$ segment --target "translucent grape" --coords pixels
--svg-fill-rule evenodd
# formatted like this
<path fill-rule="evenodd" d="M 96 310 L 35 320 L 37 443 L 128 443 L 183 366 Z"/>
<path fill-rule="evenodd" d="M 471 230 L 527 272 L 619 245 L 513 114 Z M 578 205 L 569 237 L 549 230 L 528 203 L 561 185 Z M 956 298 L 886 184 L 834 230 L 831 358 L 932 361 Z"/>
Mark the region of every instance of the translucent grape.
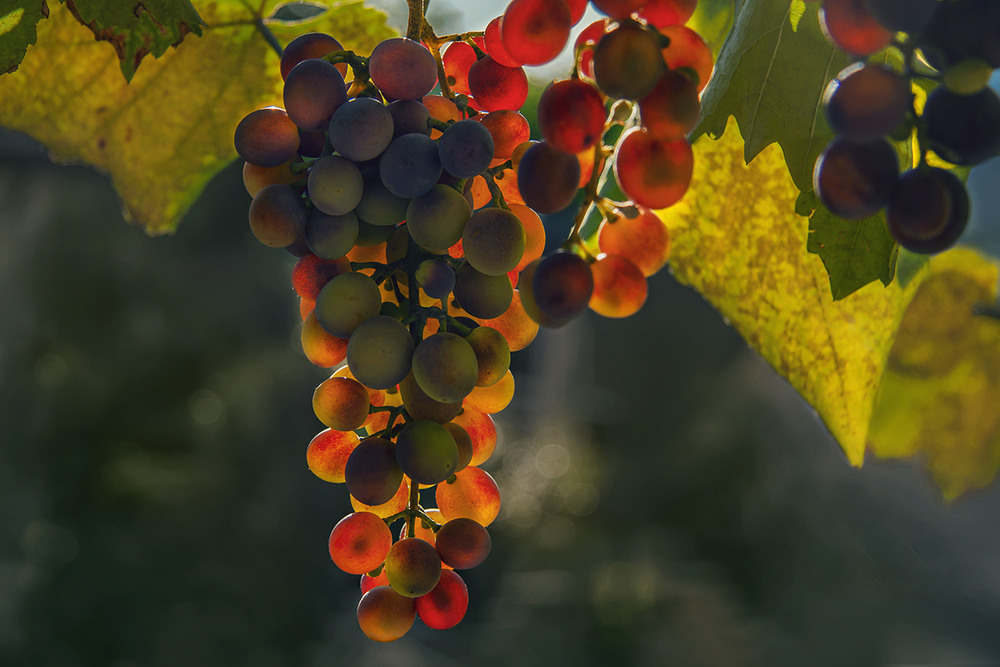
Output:
<path fill-rule="evenodd" d="M 669 70 L 664 72 L 654 89 L 638 103 L 642 125 L 652 138 L 666 141 L 684 138 L 695 126 L 699 120 L 700 106 L 697 86 L 688 76 L 676 70 Z"/>
<path fill-rule="evenodd" d="M 565 0 L 511 0 L 504 13 L 500 29 L 504 46 L 508 54 L 514 59 L 525 65 L 540 65 L 552 60 L 561 52 L 567 41 L 572 24 L 569 6 Z"/>
<path fill-rule="evenodd" d="M 492 456 L 497 444 L 498 436 L 496 427 L 492 417 L 471 407 L 463 406 L 461 413 L 454 418 L 453 423 L 465 430 L 471 441 L 473 450 L 469 465 L 480 466 Z"/>
<path fill-rule="evenodd" d="M 638 15 L 650 24 L 659 29 L 670 26 L 681 25 L 687 22 L 694 13 L 698 0 L 647 0 L 644 6 L 638 11 Z"/>
<path fill-rule="evenodd" d="M 280 184 L 272 184 L 261 189 L 252 200 L 249 210 L 249 221 L 251 230 L 256 239 L 265 245 L 273 247 L 287 247 L 294 243 L 304 232 L 306 221 L 306 209 L 301 197 L 291 186 Z"/>
<path fill-rule="evenodd" d="M 251 197 L 255 196 L 260 190 L 269 185 L 278 184 L 291 185 L 302 178 L 301 174 L 294 173 L 291 169 L 292 160 L 273 167 L 262 167 L 249 162 L 245 162 L 242 171 L 245 188 Z"/>
<path fill-rule="evenodd" d="M 350 262 L 343 258 L 335 260 L 326 260 L 313 255 L 306 255 L 295 264 L 292 271 L 292 285 L 298 295 L 303 298 L 316 300 L 321 290 L 333 277 L 351 271 Z"/>
<path fill-rule="evenodd" d="M 823 0 L 820 10 L 820 20 L 822 28 L 830 41 L 840 49 L 854 55 L 861 56 L 872 54 L 888 46 L 894 34 L 879 24 L 869 11 L 864 0 Z"/>
<path fill-rule="evenodd" d="M 445 522 L 436 535 L 435 547 L 443 562 L 457 569 L 469 569 L 475 567 L 484 562 L 491 550 L 492 543 L 489 533 L 483 526 L 469 518 L 461 517 Z"/>
<path fill-rule="evenodd" d="M 484 32 L 484 41 L 483 50 L 498 63 L 506 67 L 514 68 L 518 68 L 524 64 L 524 62 L 516 59 L 509 54 L 503 42 L 501 27 L 503 17 L 499 16 L 491 20 L 487 25 Z"/>
<path fill-rule="evenodd" d="M 552 83 L 542 94 L 538 103 L 538 123 L 544 139 L 556 148 L 569 153 L 578 153 L 595 145 L 602 137 L 606 116 L 603 99 L 592 85 L 579 79 L 569 79 Z"/>
<path fill-rule="evenodd" d="M 504 109 L 517 110 L 523 105 L 527 98 L 528 86 L 526 74 L 522 68 L 506 67 L 497 63 L 492 57 L 488 56 L 478 60 L 469 70 L 469 86 L 476 101 L 485 111 L 495 111 Z M 276 164 L 285 161 L 280 159 Z"/>
<path fill-rule="evenodd" d="M 666 66 L 662 57 L 658 36 L 636 24 L 621 24 L 604 35 L 595 47 L 593 58 L 594 78 L 600 90 L 610 97 L 634 100 L 642 99 L 652 91 Z"/>
<path fill-rule="evenodd" d="M 589 302 L 589 308 L 606 317 L 619 318 L 631 316 L 640 310 L 646 300 L 648 292 L 647 281 L 641 270 L 628 259 L 615 255 L 603 255 L 590 266 L 594 277 L 594 290 Z"/>
<path fill-rule="evenodd" d="M 510 348 L 504 336 L 497 330 L 488 326 L 478 326 L 464 338 L 476 355 L 478 371 L 476 386 L 485 387 L 500 381 L 509 368 L 510 362 Z"/>
<path fill-rule="evenodd" d="M 464 428 L 453 422 L 443 423 L 443 425 L 455 441 L 458 454 L 458 460 L 455 468 L 455 472 L 463 469 L 470 464 L 474 452 L 473 445 L 471 438 Z"/>
<path fill-rule="evenodd" d="M 693 171 L 693 155 L 690 145 L 684 139 L 659 141 L 641 129 L 631 129 L 619 142 L 614 158 L 614 173 L 623 192 L 635 203 L 651 209 L 665 208 L 679 201 L 687 190 Z"/>
<path fill-rule="evenodd" d="M 468 83 L 468 74 L 471 67 L 477 60 L 476 53 L 470 45 L 463 42 L 452 42 L 444 51 L 442 55 L 443 64 L 449 87 L 455 93 L 467 95 L 472 95 Z"/>
<path fill-rule="evenodd" d="M 512 372 L 508 369 L 498 382 L 487 386 L 476 386 L 463 401 L 463 406 L 472 408 L 483 413 L 494 414 L 503 411 L 510 403 L 514 394 L 515 385 Z"/>
<path fill-rule="evenodd" d="M 541 259 L 533 273 L 531 285 L 531 292 L 537 305 L 545 315 L 558 321 L 567 321 L 581 313 L 587 308 L 594 286 L 592 273 L 587 262 L 575 254 L 567 252 L 558 252 Z"/>
<path fill-rule="evenodd" d="M 377 576 L 373 577 L 368 573 L 361 575 L 360 584 L 362 595 L 372 589 L 379 586 L 388 586 L 388 579 L 383 568 Z"/>
<path fill-rule="evenodd" d="M 521 223 L 525 233 L 525 248 L 521 260 L 513 270 L 519 271 L 533 261 L 541 256 L 544 250 L 546 239 L 544 226 L 539 216 L 527 205 L 508 202 L 509 208 Z"/>
<path fill-rule="evenodd" d="M 640 213 L 636 218 L 619 217 L 612 223 L 605 222 L 599 230 L 598 244 L 602 252 L 627 258 L 638 267 L 644 276 L 648 277 L 655 274 L 666 264 L 670 254 L 670 237 L 668 229 L 661 219 L 652 211 L 640 208 Z"/>
<path fill-rule="evenodd" d="M 377 505 L 366 505 L 350 494 L 350 502 L 353 509 L 357 512 L 363 511 L 370 512 L 384 519 L 390 517 L 399 513 L 407 508 L 409 497 L 409 484 L 406 478 L 404 476 L 394 496 L 384 503 Z M 371 587 L 375 585 L 387 585 L 389 580 L 385 579 L 376 584 L 374 581 Z"/>
<path fill-rule="evenodd" d="M 493 327 L 500 331 L 506 340 L 512 352 L 522 350 L 534 340 L 539 330 L 539 324 L 528 315 L 523 305 L 520 290 L 513 290 L 510 304 L 504 312 L 494 318 L 483 318 L 473 315 L 473 317 L 479 324 Z"/>
<path fill-rule="evenodd" d="M 389 642 L 397 640 L 406 634 L 412 626 L 416 616 L 415 600 L 400 595 L 387 585 L 374 587 L 364 594 L 359 603 L 357 614 L 360 628 L 369 639 L 380 642 Z"/>
<path fill-rule="evenodd" d="M 459 623 L 464 617 L 467 610 L 469 600 L 467 586 L 458 574 L 452 571 L 443 571 L 437 584 L 433 590 L 415 599 L 415 607 L 417 614 L 423 623 L 432 629 L 441 630 L 450 629 Z"/>
<path fill-rule="evenodd" d="M 493 156 L 494 162 L 509 159 L 515 147 L 529 139 L 530 135 L 530 129 L 527 119 L 517 111 L 507 110 L 500 110 L 476 116 L 475 120 L 483 125 L 490 132 L 494 145 L 494 151 Z"/>
<path fill-rule="evenodd" d="M 438 484 L 435 490 L 435 498 L 444 518 L 450 520 L 462 517 L 470 519 L 483 526 L 488 526 L 498 516 L 500 507 L 500 493 L 495 481 L 488 473 L 471 465 L 456 473 L 456 481 Z"/>
<path fill-rule="evenodd" d="M 357 512 L 346 516 L 338 522 L 331 533 L 329 540 L 329 552 L 334 563 L 342 570 L 350 574 L 362 574 L 373 570 L 383 563 L 392 544 L 392 535 L 387 525 L 377 515 L 367 512 Z"/>
<path fill-rule="evenodd" d="M 311 309 L 304 319 L 301 334 L 301 342 L 304 354 L 311 363 L 323 368 L 330 368 L 343 362 L 346 357 L 347 339 L 333 336 L 324 330 L 316 318 L 315 312 Z"/>
<path fill-rule="evenodd" d="M 428 593 L 436 586 L 441 576 L 441 560 L 433 546 L 420 538 L 403 538 L 392 545 L 385 559 L 385 567 L 390 584 L 393 590 L 406 597 L 415 598 Z"/>
<path fill-rule="evenodd" d="M 370 397 L 367 389 L 357 381 L 341 377 L 333 377 L 322 382 L 315 390 L 312 401 L 315 414 L 328 427 L 341 431 L 349 431 L 359 428 L 369 416 Z"/>
<path fill-rule="evenodd" d="M 646 4 L 647 0 L 591 0 L 591 4 L 599 11 L 615 19 L 624 19 L 640 9 Z"/>
<path fill-rule="evenodd" d="M 683 25 L 663 26 L 660 30 L 661 34 L 669 39 L 669 45 L 662 48 L 661 55 L 670 69 L 688 68 L 697 74 L 697 88 L 700 93 L 706 87 L 710 80 L 713 72 L 713 57 L 711 49 L 697 32 Z"/>
<path fill-rule="evenodd" d="M 312 473 L 322 480 L 333 483 L 345 483 L 345 478 L 344 472 L 349 455 L 359 443 L 359 438 L 353 431 L 340 431 L 332 429 L 326 429 L 315 436 L 310 442 L 307 448 L 306 455 L 307 465 Z"/>

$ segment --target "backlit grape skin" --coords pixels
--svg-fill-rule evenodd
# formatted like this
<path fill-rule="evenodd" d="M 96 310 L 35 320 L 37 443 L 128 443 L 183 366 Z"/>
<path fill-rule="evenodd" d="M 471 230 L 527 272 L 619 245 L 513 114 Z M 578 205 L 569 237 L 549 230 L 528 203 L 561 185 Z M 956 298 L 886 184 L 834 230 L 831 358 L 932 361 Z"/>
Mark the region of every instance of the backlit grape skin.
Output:
<path fill-rule="evenodd" d="M 432 629 L 441 630 L 450 629 L 459 623 L 464 617 L 468 607 L 469 598 L 467 588 L 464 582 L 458 574 L 452 571 L 447 570 L 442 572 L 438 583 L 433 590 L 415 599 L 415 606 L 417 614 L 423 623 Z"/>
<path fill-rule="evenodd" d="M 894 150 L 886 140 L 858 144 L 842 139 L 835 139 L 827 147 L 817 161 L 814 171 L 814 186 L 823 204 L 834 214 L 847 219 L 862 219 L 875 214 L 888 203 L 898 176 L 898 159 Z"/>
<path fill-rule="evenodd" d="M 401 539 L 393 544 L 385 558 L 385 567 L 391 588 L 401 595 L 410 598 L 415 598 L 431 592 L 438 583 L 442 572 L 441 561 L 434 547 L 424 540 L 415 537 Z"/>
<path fill-rule="evenodd" d="M 371 589 L 362 596 L 358 606 L 357 615 L 360 628 L 369 639 L 380 642 L 392 642 L 404 636 L 412 626 L 416 616 L 415 601 L 411 598 L 402 596 L 386 584 Z"/>
<path fill-rule="evenodd" d="M 438 484 L 436 488 L 436 499 L 443 516 L 449 520 L 461 517 L 468 518 L 486 527 L 495 520 L 499 513 L 500 503 L 499 489 L 491 476 L 479 468 L 471 465 L 455 474 L 457 479 L 453 482 Z"/>
<path fill-rule="evenodd" d="M 329 549 L 332 560 L 340 569 L 350 574 L 362 574 L 373 570 L 383 563 L 392 544 L 392 534 L 385 522 L 377 515 L 367 512 L 356 512 L 345 517 L 334 527 L 329 539 Z"/>

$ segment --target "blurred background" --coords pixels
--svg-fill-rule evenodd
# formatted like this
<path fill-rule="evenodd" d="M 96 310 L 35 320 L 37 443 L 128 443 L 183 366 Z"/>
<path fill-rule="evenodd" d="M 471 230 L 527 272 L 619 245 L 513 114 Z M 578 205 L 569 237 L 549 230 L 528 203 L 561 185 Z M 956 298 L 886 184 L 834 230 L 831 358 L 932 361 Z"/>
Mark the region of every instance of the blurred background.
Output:
<path fill-rule="evenodd" d="M 43 148 L 21 135 L 0 132 L 0 610 L 0 665 L 44 667 L 191 667 L 509 665 L 831 666 L 1000 665 L 1000 494 L 995 487 L 946 506 L 919 462 L 869 462 L 853 470 L 810 408 L 699 296 L 662 272 L 650 280 L 650 300 L 638 315 L 619 322 L 588 313 L 562 330 L 544 331 L 528 349 L 514 355 L 515 400 L 497 419 L 502 440 L 486 468 L 497 478 L 505 503 L 491 529 L 495 550 L 484 564 L 464 574 L 472 597 L 468 614 L 458 628 L 440 633 L 417 624 L 403 640 L 384 646 L 368 641 L 357 627 L 358 578 L 340 572 L 329 560 L 326 543 L 332 525 L 351 509 L 344 488 L 317 480 L 305 467 L 305 446 L 322 427 L 311 412 L 311 392 L 329 374 L 310 365 L 300 353 L 297 303 L 288 278 L 294 257 L 257 244 L 246 225 L 247 197 L 236 163 L 218 175 L 173 237 L 151 238 L 125 223 L 109 179 L 85 167 L 52 165 Z M 978 221 L 969 233 L 978 240 L 985 213 L 998 210 L 985 192 L 1000 176 L 996 160 L 976 170 Z M 467 20 L 450 9 L 434 20 L 440 32 L 481 26 L 497 11 Z"/>

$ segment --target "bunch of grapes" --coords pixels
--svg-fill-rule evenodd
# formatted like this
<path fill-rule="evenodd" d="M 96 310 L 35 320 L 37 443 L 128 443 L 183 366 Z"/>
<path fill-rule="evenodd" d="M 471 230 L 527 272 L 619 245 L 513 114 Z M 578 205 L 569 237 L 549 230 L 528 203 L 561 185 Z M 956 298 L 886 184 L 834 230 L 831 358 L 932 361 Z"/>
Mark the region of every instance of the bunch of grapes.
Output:
<path fill-rule="evenodd" d="M 885 209 L 888 230 L 901 246 L 917 253 L 937 253 L 956 243 L 969 218 L 969 199 L 963 181 L 950 170 L 927 163 L 931 151 L 942 161 L 962 167 L 974 166 L 1000 152 L 1000 98 L 987 85 L 995 67 L 1000 67 L 1000 4 L 994 0 L 822 0 L 820 14 L 823 27 L 833 44 L 860 59 L 831 80 L 824 96 L 825 116 L 836 135 L 816 163 L 813 183 L 822 202 L 833 214 L 850 219 L 862 219 Z M 914 140 L 919 149 L 919 164 L 901 173 L 894 143 Z M 888 48 L 900 55 L 898 68 L 864 59 Z M 914 104 L 914 85 L 932 90 L 919 114 Z"/>
<path fill-rule="evenodd" d="M 484 32 L 438 37 L 419 15 L 420 39 L 396 38 L 379 43 L 367 58 L 346 50 L 331 36 L 314 32 L 294 39 L 281 54 L 284 106 L 250 112 L 235 129 L 235 148 L 244 161 L 251 231 L 259 241 L 300 257 L 291 274 L 303 317 L 302 349 L 312 364 L 336 370 L 314 390 L 313 411 L 326 428 L 309 443 L 305 457 L 311 471 L 323 481 L 346 484 L 354 511 L 336 524 L 329 538 L 329 554 L 340 570 L 362 576 L 358 620 L 365 635 L 380 642 L 403 637 L 418 616 L 430 628 L 448 629 L 463 619 L 470 596 L 458 571 L 481 564 L 492 547 L 487 527 L 499 515 L 500 495 L 494 479 L 482 469 L 497 445 L 493 416 L 512 400 L 511 353 L 527 347 L 542 326 L 562 326 L 588 307 L 612 318 L 636 313 L 646 299 L 646 278 L 665 266 L 670 235 L 651 209 L 669 206 L 682 196 L 691 178 L 692 154 L 685 137 L 699 116 L 698 94 L 712 72 L 711 53 L 697 34 L 682 25 L 695 9 L 693 0 L 594 1 L 607 16 L 580 33 L 572 77 L 549 85 L 538 104 L 542 141 L 530 141 L 528 122 L 518 111 L 528 95 L 524 67 L 549 61 L 563 49 L 587 2 L 559 0 L 515 0 Z M 582 188 L 584 201 L 564 248 L 543 258 L 545 230 L 539 215 L 565 209 Z M 589 213 L 599 213 L 598 256 L 588 249 L 580 232 Z M 601 195 L 612 170 L 629 202 L 616 202 Z"/>

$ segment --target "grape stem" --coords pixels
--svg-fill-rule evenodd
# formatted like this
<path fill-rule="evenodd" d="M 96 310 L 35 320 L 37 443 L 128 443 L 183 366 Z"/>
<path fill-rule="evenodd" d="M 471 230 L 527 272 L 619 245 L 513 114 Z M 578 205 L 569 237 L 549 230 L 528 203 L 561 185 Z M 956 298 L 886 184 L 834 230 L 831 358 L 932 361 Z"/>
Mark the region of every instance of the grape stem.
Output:
<path fill-rule="evenodd" d="M 283 48 L 275 35 L 265 23 L 262 18 L 258 17 L 254 20 L 255 27 L 270 47 L 275 51 L 279 58 L 283 55 Z"/>

